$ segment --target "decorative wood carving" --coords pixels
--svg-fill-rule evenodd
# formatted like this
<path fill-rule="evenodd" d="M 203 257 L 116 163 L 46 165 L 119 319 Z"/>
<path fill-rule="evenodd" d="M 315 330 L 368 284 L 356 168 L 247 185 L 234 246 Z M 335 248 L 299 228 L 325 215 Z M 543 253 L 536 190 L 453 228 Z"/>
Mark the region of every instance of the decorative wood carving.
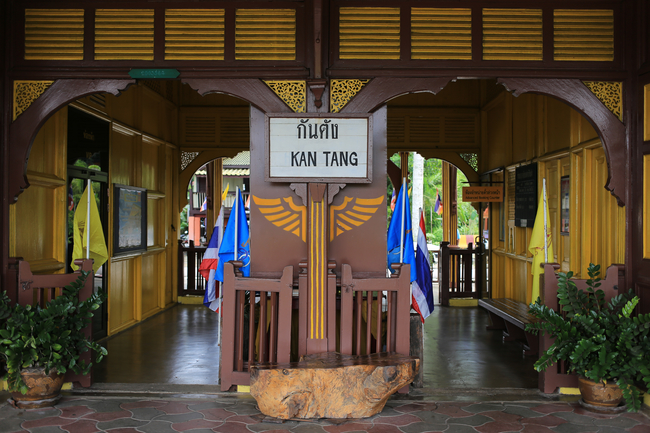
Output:
<path fill-rule="evenodd" d="M 436 94 L 455 78 L 451 77 L 423 78 L 389 78 L 383 77 L 374 79 L 369 83 L 346 105 L 341 110 L 342 113 L 360 113 L 371 112 L 389 100 L 401 95 L 410 93 L 427 91 Z"/>
<path fill-rule="evenodd" d="M 333 352 L 305 356 L 302 361 L 285 364 L 259 364 L 251 368 L 251 394 L 257 401 L 261 412 L 268 416 L 282 419 L 303 418 L 326 418 L 339 419 L 369 417 L 381 412 L 388 398 L 399 389 L 412 382 L 419 368 L 419 358 L 392 353 L 378 353 L 360 356 L 344 355 Z"/>
<path fill-rule="evenodd" d="M 626 129 L 624 124 L 578 79 L 536 79 L 514 78 L 500 78 L 496 81 L 504 85 L 515 97 L 528 92 L 548 95 L 566 103 L 581 112 L 595 129 L 602 140 L 608 163 L 608 179 L 605 187 L 616 197 L 619 206 L 625 206 L 627 184 L 626 175 L 629 171 L 627 166 Z"/>
<path fill-rule="evenodd" d="M 328 184 L 328 204 L 331 204 L 335 195 L 342 189 L 345 188 L 346 184 Z"/>
<path fill-rule="evenodd" d="M 322 105 L 322 101 L 321 99 L 327 84 L 327 80 L 311 80 L 307 82 L 307 83 L 311 91 L 314 96 L 314 105 L 319 109 Z"/>
<path fill-rule="evenodd" d="M 259 79 L 209 79 L 196 78 L 182 80 L 201 95 L 212 93 L 222 93 L 244 99 L 264 112 L 271 113 L 286 113 L 292 111 L 272 90 Z"/>
<path fill-rule="evenodd" d="M 15 202 L 24 189 L 30 186 L 26 175 L 27 161 L 33 139 L 44 122 L 61 107 L 75 100 L 94 93 L 107 92 L 117 96 L 136 80 L 119 80 L 103 79 L 99 80 L 81 79 L 61 79 L 56 81 L 18 117 L 9 127 L 9 145 L 8 155 L 9 179 L 8 196 L 11 202 Z"/>
<path fill-rule="evenodd" d="M 308 201 L 307 196 L 307 183 L 293 183 L 288 186 L 295 192 L 295 194 L 302 199 L 303 206 L 307 206 Z"/>
<path fill-rule="evenodd" d="M 272 90 L 296 113 L 302 113 L 306 112 L 306 85 L 305 81 L 264 81 L 265 84 Z"/>

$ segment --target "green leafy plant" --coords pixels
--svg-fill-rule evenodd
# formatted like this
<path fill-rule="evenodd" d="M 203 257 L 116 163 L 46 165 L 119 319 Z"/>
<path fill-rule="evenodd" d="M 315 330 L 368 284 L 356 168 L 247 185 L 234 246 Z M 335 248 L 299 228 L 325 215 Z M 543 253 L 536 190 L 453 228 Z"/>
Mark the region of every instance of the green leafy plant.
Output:
<path fill-rule="evenodd" d="M 80 359 L 82 353 L 92 350 L 97 354 L 95 362 L 99 362 L 107 353 L 106 349 L 97 343 L 89 340 L 82 331 L 90 322 L 94 312 L 105 299 L 101 293 L 94 294 L 84 301 L 79 302 L 78 295 L 86 280 L 88 273 L 83 271 L 76 281 L 63 288 L 61 295 L 47 303 L 46 308 L 16 305 L 10 308 L 8 296 L 4 292 L 0 298 L 0 316 L 6 315 L 5 319 L 0 321 L 0 355 L 5 359 L 7 372 L 6 377 L 10 391 L 19 391 L 25 394 L 28 390 L 20 375 L 21 370 L 32 367 L 42 367 L 47 375 L 52 369 L 61 374 L 71 370 L 78 374 L 87 374 L 92 364 Z"/>
<path fill-rule="evenodd" d="M 600 284 L 600 265 L 590 264 L 588 270 L 587 291 L 580 290 L 571 279 L 573 272 L 560 273 L 558 279 L 558 297 L 560 309 L 560 314 L 541 304 L 540 298 L 530 306 L 530 313 L 541 321 L 526 326 L 526 330 L 536 334 L 541 330 L 555 339 L 552 345 L 543 353 L 535 364 L 536 371 L 542 371 L 558 361 L 566 361 L 569 372 L 574 372 L 596 382 L 614 381 L 621 389 L 629 411 L 638 411 L 642 401 L 641 394 L 636 385 L 644 384 L 647 389 L 650 384 L 650 314 L 633 316 L 633 311 L 640 299 L 631 291 L 614 296 L 609 303 L 605 303 L 605 293 L 599 288 Z"/>

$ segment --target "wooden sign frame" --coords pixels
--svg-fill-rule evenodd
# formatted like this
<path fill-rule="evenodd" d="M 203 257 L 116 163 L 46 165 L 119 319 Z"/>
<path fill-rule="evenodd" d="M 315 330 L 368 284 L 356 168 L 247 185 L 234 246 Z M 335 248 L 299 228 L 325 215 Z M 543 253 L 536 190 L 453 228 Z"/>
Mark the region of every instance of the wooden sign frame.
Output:
<path fill-rule="evenodd" d="M 471 186 L 462 188 L 462 202 L 503 202 L 503 184 L 498 186 Z"/>
<path fill-rule="evenodd" d="M 373 147 L 373 122 L 371 113 L 349 114 L 344 115 L 336 113 L 281 113 L 279 114 L 269 113 L 265 115 L 265 181 L 269 182 L 312 183 L 341 183 L 345 184 L 360 183 L 372 183 Z M 271 119 L 283 119 L 281 118 L 302 119 L 330 119 L 334 120 L 349 119 L 365 119 L 367 123 L 367 137 L 365 149 L 367 157 L 365 161 L 366 165 L 365 174 L 357 177 L 333 176 L 298 176 L 294 177 L 288 176 L 271 176 Z"/>

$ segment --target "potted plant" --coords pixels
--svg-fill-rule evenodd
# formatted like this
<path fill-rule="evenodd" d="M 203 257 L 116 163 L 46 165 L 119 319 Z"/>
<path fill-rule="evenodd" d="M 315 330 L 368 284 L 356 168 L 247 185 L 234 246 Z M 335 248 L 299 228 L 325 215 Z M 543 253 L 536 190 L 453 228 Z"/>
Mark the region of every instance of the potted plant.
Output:
<path fill-rule="evenodd" d="M 536 371 L 542 371 L 558 361 L 567 361 L 568 371 L 578 373 L 583 401 L 594 404 L 582 388 L 589 381 L 593 381 L 597 389 L 603 392 L 614 384 L 619 387 L 629 411 L 638 411 L 642 403 L 641 393 L 636 385 L 643 385 L 647 388 L 650 383 L 650 314 L 633 316 L 633 311 L 640 299 L 631 291 L 619 294 L 606 303 L 604 293 L 600 288 L 600 265 L 590 264 L 588 270 L 587 291 L 579 290 L 571 279 L 573 272 L 559 273 L 558 282 L 558 302 L 562 311 L 558 313 L 541 304 L 540 298 L 530 306 L 530 313 L 540 321 L 526 326 L 526 330 L 535 333 L 542 331 L 554 338 L 553 344 L 543 353 L 535 364 Z M 619 402 L 612 402 L 608 404 L 616 406 Z"/>
<path fill-rule="evenodd" d="M 97 353 L 96 362 L 100 361 L 107 353 L 106 349 L 97 343 L 89 340 L 82 331 L 91 321 L 94 312 L 103 301 L 103 295 L 99 293 L 94 294 L 84 301 L 79 301 L 78 295 L 89 273 L 83 271 L 76 281 L 63 288 L 61 295 L 48 302 L 46 308 L 16 305 L 10 308 L 9 297 L 4 292 L 0 298 L 0 315 L 7 315 L 4 321 L 0 320 L 0 353 L 6 364 L 6 377 L 9 389 L 19 407 L 39 407 L 56 404 L 66 371 L 71 370 L 78 374 L 87 374 L 92 364 L 80 359 L 82 353 L 92 350 Z"/>

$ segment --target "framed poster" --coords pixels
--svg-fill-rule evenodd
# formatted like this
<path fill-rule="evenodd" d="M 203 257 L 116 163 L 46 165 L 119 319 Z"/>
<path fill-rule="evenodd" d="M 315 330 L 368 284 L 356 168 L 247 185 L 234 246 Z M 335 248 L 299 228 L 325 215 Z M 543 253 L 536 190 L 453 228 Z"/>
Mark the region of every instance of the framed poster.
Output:
<path fill-rule="evenodd" d="M 117 255 L 138 252 L 143 252 L 147 250 L 147 189 L 135 187 L 125 185 L 113 184 L 113 219 L 114 223 L 113 232 L 113 255 Z"/>
<path fill-rule="evenodd" d="M 372 118 L 369 114 L 355 115 L 343 115 L 331 113 L 317 114 L 303 114 L 270 114 L 266 116 L 266 126 L 267 130 L 265 179 L 270 182 L 315 182 L 338 183 L 372 183 Z"/>
<path fill-rule="evenodd" d="M 562 176 L 561 179 L 561 218 L 560 235 L 569 235 L 569 228 L 570 214 L 569 210 L 570 206 L 570 176 Z"/>

